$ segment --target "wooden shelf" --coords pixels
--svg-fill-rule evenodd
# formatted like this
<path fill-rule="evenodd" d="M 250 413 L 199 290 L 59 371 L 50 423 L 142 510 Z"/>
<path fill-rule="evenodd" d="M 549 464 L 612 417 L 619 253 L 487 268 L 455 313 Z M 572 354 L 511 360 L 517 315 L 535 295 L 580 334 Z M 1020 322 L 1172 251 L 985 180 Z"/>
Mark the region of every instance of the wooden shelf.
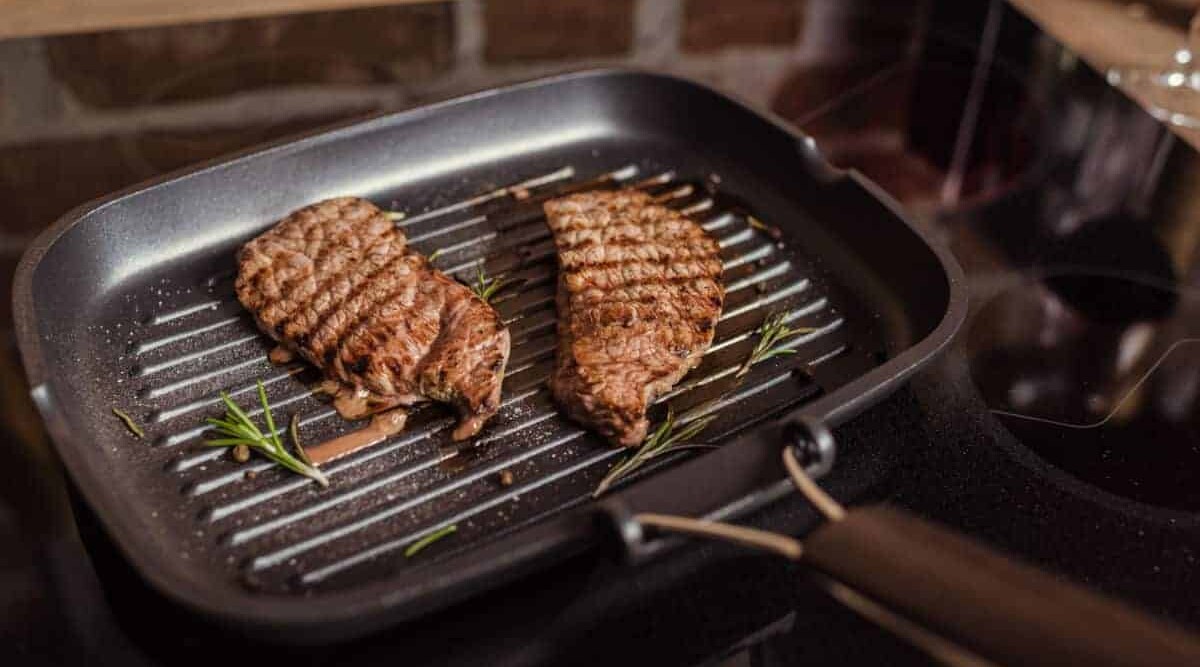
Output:
<path fill-rule="evenodd" d="M 1168 63 L 1175 52 L 1186 46 L 1186 35 L 1182 29 L 1174 28 L 1152 20 L 1139 20 L 1130 14 L 1129 4 L 1104 0 L 1009 0 L 1010 4 L 1034 21 L 1046 33 L 1056 39 L 1098 71 L 1103 72 L 1116 65 L 1142 65 L 1154 67 Z M 1170 126 L 1175 133 L 1200 150 L 1200 131 Z M 1195 0 L 1172 0 L 1171 4 L 1200 8 Z M 1131 93 L 1132 98 L 1144 106 L 1146 101 Z"/>
<path fill-rule="evenodd" d="M 417 3 L 423 0 L 0 0 L 0 39 L 45 35 L 91 32 L 106 30 L 191 23 L 227 19 L 373 6 Z"/>

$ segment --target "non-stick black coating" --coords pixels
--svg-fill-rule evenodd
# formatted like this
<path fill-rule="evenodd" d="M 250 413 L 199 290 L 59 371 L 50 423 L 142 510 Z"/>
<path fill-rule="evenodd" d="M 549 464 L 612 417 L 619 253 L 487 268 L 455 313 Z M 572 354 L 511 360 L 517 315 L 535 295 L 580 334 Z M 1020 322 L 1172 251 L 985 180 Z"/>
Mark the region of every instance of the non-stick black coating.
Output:
<path fill-rule="evenodd" d="M 629 71 L 596 71 L 544 80 L 380 118 L 248 154 L 151 183 L 72 212 L 37 239 L 19 268 L 14 292 L 19 339 L 34 395 L 69 473 L 118 546 L 149 582 L 188 608 L 249 633 L 281 641 L 320 641 L 356 635 L 464 598 L 598 540 L 594 507 L 561 513 L 468 551 L 367 584 L 304 599 L 259 594 L 213 580 L 206 570 L 192 566 L 162 522 L 138 510 L 141 494 L 178 493 L 178 489 L 137 489 L 131 461 L 119 458 L 109 411 L 123 379 L 108 355 L 109 323 L 137 317 L 149 306 L 124 299 L 129 287 L 169 274 L 176 286 L 197 283 L 206 267 L 226 261 L 238 243 L 296 207 L 328 196 L 355 194 L 382 200 L 402 192 L 412 210 L 453 201 L 485 182 L 550 171 L 566 163 L 599 169 L 629 162 L 674 167 L 689 179 L 719 173 L 724 189 L 782 228 L 788 242 L 802 247 L 865 339 L 880 341 L 879 365 L 858 377 L 834 378 L 829 393 L 799 409 L 832 425 L 846 420 L 893 389 L 950 341 L 966 310 L 960 272 L 945 252 L 931 246 L 872 185 L 828 167 L 806 138 L 706 88 L 679 79 Z M 776 467 L 779 418 L 742 431 L 736 442 L 614 496 L 639 510 L 740 514 L 784 493 Z"/>

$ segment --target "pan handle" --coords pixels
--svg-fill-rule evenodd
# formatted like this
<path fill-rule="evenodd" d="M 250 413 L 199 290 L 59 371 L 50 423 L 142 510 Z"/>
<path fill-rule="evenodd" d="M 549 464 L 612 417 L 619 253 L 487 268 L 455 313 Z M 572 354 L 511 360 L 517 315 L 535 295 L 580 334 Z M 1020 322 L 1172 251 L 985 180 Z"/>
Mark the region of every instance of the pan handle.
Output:
<path fill-rule="evenodd" d="M 617 524 L 635 527 L 622 534 L 627 543 L 641 541 L 642 526 L 734 542 L 804 562 L 819 573 L 817 580 L 834 598 L 948 665 L 1088 665 L 1092 667 L 1120 667 L 1151 664 L 1169 666 L 1200 666 L 1200 639 L 1180 627 L 1159 620 L 1105 596 L 1060 579 L 897 508 L 878 506 L 846 510 L 818 486 L 801 466 L 792 447 L 786 447 L 783 461 L 796 487 L 829 521 L 801 542 L 787 536 L 713 521 L 647 513 L 628 515 Z"/>
<path fill-rule="evenodd" d="M 817 579 L 830 594 L 865 616 L 919 644 L 940 658 L 953 658 L 955 645 L 992 663 L 1002 665 L 1089 665 L 1093 667 L 1148 665 L 1200 665 L 1200 642 L 1191 633 L 1138 611 L 1115 600 L 1054 577 L 1031 566 L 1002 555 L 977 542 L 895 508 L 876 506 L 849 511 L 841 520 L 824 525 L 805 538 L 803 561 L 826 576 Z M 932 633 L 951 642 L 945 645 L 923 643 L 907 633 Z M 890 613 L 900 616 L 901 627 L 885 617 Z M 969 660 L 946 659 L 950 664 L 971 664 Z M 905 620 L 915 626 L 906 630 Z"/>

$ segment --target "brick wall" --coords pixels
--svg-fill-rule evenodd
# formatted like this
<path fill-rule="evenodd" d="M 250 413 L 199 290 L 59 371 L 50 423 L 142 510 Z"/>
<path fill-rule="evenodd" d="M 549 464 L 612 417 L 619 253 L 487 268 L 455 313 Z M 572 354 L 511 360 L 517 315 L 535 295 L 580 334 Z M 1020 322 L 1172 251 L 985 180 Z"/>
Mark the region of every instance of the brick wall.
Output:
<path fill-rule="evenodd" d="M 0 42 L 0 201 L 5 203 L 0 230 L 0 276 L 7 274 L 26 241 L 70 207 L 161 172 L 304 129 L 378 110 L 402 108 L 483 88 L 567 70 L 611 64 L 650 68 L 688 76 L 798 118 L 912 47 L 917 0 L 601 0 L 464 0 Z M 8 298 L 0 299 L 0 330 L 7 320 Z"/>

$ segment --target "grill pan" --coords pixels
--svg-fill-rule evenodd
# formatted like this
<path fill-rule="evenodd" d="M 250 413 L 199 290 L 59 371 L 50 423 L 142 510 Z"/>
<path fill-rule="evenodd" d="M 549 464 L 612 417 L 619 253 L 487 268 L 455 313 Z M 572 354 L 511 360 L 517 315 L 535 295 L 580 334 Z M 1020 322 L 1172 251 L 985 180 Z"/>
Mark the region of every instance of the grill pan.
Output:
<path fill-rule="evenodd" d="M 624 70 L 600 70 L 545 79 L 357 123 L 168 176 L 72 211 L 37 239 L 19 266 L 14 293 L 19 340 L 33 395 L 70 476 L 120 550 L 150 584 L 176 603 L 243 632 L 277 641 L 325 641 L 353 636 L 439 608 L 596 544 L 605 537 L 605 507 L 734 519 L 790 492 L 777 458 L 782 425 L 795 417 L 833 428 L 889 393 L 948 343 L 966 314 L 961 273 L 945 251 L 931 246 L 888 198 L 857 174 L 831 169 L 808 138 L 707 88 L 672 77 Z M 277 417 L 299 413 L 308 443 L 351 430 L 308 390 L 316 372 L 301 366 L 272 366 L 265 358 L 270 345 L 232 297 L 233 255 L 239 245 L 302 204 L 339 195 L 359 195 L 408 215 L 400 223 L 417 249 L 440 252 L 438 267 L 468 277 L 480 265 L 518 281 L 496 300 L 515 340 L 501 412 L 477 438 L 469 455 L 449 451 L 449 412 L 433 405 L 414 412 L 404 433 L 324 467 L 333 484 L 323 490 L 259 461 L 242 467 L 202 441 L 203 418 L 219 414 L 218 390 L 250 406 L 254 379 L 264 379 Z M 554 352 L 554 256 L 539 204 L 548 196 L 581 188 L 637 186 L 701 221 L 721 241 L 728 298 L 712 352 L 652 413 L 660 418 L 669 402 L 684 419 L 717 414 L 704 439 L 722 445 L 708 454 L 667 457 L 596 504 L 589 493 L 621 453 L 558 415 L 544 386 Z M 731 375 L 753 344 L 752 329 L 774 311 L 815 330 L 794 340 L 795 354 L 759 365 L 738 385 Z M 451 523 L 459 530 L 410 559 L 403 552 L 408 545 Z M 136 441 L 111 414 L 114 406 L 130 413 L 147 431 Z M 497 482 L 500 471 L 512 472 L 512 486 Z"/>

